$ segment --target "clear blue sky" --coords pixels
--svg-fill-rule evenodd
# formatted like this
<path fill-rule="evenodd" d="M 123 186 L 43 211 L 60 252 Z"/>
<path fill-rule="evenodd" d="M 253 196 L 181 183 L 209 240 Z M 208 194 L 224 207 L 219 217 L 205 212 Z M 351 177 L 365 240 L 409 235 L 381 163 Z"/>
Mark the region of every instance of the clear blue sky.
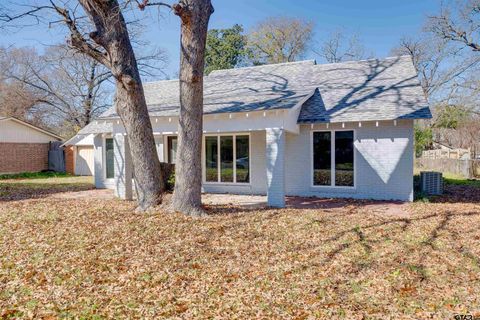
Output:
<path fill-rule="evenodd" d="M 401 37 L 407 35 L 413 36 L 419 32 L 423 25 L 426 16 L 437 12 L 440 4 L 439 0 L 366 0 L 362 1 L 354 0 L 242 0 L 238 1 L 226 0 L 212 0 L 215 10 L 210 22 L 210 28 L 222 28 L 229 27 L 236 23 L 242 24 L 247 31 L 257 22 L 269 16 L 286 16 L 302 18 L 315 22 L 315 40 L 320 41 L 328 32 L 342 27 L 346 32 L 358 34 L 368 51 L 373 53 L 375 57 L 384 57 L 388 55 L 391 48 L 396 45 Z M 154 10 L 150 14 L 151 23 L 144 36 L 154 44 L 166 50 L 170 61 L 167 72 L 170 76 L 175 77 L 178 69 L 179 43 L 179 18 L 162 8 L 162 17 L 158 17 Z M 0 45 L 35 46 L 41 53 L 43 44 L 57 43 L 64 40 L 65 36 L 60 29 L 49 29 L 44 25 L 24 29 L 8 35 L 2 34 L 0 38 Z M 318 58 L 312 53 L 308 53 L 306 58 Z"/>

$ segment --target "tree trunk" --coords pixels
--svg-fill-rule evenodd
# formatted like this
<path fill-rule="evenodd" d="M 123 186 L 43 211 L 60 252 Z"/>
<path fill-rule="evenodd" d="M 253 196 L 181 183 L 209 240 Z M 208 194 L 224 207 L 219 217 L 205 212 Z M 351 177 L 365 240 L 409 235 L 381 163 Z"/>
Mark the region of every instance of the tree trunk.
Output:
<path fill-rule="evenodd" d="M 131 152 L 138 195 L 138 210 L 143 211 L 161 203 L 161 194 L 164 188 L 160 164 L 156 151 L 153 133 L 137 63 L 129 37 L 125 21 L 118 3 L 116 0 L 105 1 L 101 0 L 79 0 L 96 28 L 95 32 L 90 33 L 90 37 L 95 43 L 104 48 L 107 54 L 94 57 L 110 69 L 116 81 L 115 106 L 125 128 Z M 72 32 L 72 45 L 87 53 L 92 48 L 85 48 L 85 44 L 80 35 L 70 28 Z"/>
<path fill-rule="evenodd" d="M 92 60 L 92 62 L 90 66 L 90 72 L 87 84 L 87 92 L 86 97 L 83 104 L 84 120 L 83 126 L 87 125 L 91 122 L 93 103 L 93 92 L 95 88 L 95 79 L 97 63 L 96 61 Z"/>
<path fill-rule="evenodd" d="M 201 195 L 202 173 L 201 153 L 203 126 L 203 86 L 204 58 L 209 19 L 214 10 L 210 0 L 184 0 L 173 6 L 174 11 L 181 19 L 181 43 L 180 66 L 180 108 L 177 153 L 175 169 L 175 185 L 173 199 L 173 209 L 188 215 L 204 215 L 201 205 Z"/>

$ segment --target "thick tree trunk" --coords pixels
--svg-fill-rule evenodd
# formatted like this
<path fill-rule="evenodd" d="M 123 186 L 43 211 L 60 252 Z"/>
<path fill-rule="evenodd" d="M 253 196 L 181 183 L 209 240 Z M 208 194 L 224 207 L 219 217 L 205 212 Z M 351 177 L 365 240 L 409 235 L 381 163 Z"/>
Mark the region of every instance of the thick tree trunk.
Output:
<path fill-rule="evenodd" d="M 138 210 L 143 211 L 161 203 L 161 193 L 164 189 L 160 163 L 156 151 L 153 133 L 140 76 L 134 52 L 132 48 L 124 18 L 117 0 L 79 0 L 97 30 L 89 35 L 95 43 L 104 48 L 107 54 L 94 57 L 109 68 L 116 80 L 115 106 L 126 130 L 131 152 L 138 195 Z M 80 35 L 70 28 L 72 32 L 72 44 L 80 50 L 93 50 L 85 47 Z"/>
<path fill-rule="evenodd" d="M 201 204 L 201 193 L 202 173 L 201 154 L 203 123 L 203 87 L 204 57 L 209 18 L 213 11 L 213 7 L 210 0 L 185 0 L 173 6 L 174 11 L 181 19 L 181 44 L 180 67 L 180 108 L 177 153 L 175 172 L 175 185 L 173 199 L 173 209 L 188 215 L 200 215 L 204 214 Z"/>

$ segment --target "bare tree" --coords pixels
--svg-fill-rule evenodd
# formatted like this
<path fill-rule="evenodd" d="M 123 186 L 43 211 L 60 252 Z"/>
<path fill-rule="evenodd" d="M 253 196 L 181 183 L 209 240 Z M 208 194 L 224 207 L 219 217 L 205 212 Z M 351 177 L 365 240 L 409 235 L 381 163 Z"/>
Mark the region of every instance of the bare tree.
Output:
<path fill-rule="evenodd" d="M 0 116 L 9 116 L 26 121 L 38 126 L 50 129 L 49 123 L 45 121 L 45 115 L 42 111 L 35 108 L 36 102 L 37 100 L 34 93 L 30 91 L 27 87 L 19 83 L 16 83 L 0 81 Z"/>
<path fill-rule="evenodd" d="M 479 88 L 480 81 L 478 63 L 480 59 L 480 0 L 457 0 L 456 2 L 448 1 L 442 5 L 439 15 L 429 16 L 426 27 L 426 31 L 430 32 L 432 35 L 448 44 L 451 49 L 450 55 L 453 61 L 451 61 L 453 78 L 450 82 L 448 97 L 448 103 L 452 104 L 463 105 L 470 108 L 471 112 L 479 113 L 478 105 L 480 101 Z"/>
<path fill-rule="evenodd" d="M 480 154 L 480 137 L 478 133 L 480 132 L 480 116 L 473 113 L 466 113 L 465 117 L 458 122 L 455 127 L 450 128 L 438 126 L 433 128 L 434 141 L 446 144 L 453 147 L 458 148 L 470 149 L 474 158 Z M 455 108 L 453 105 L 451 108 Z"/>
<path fill-rule="evenodd" d="M 314 48 L 312 51 L 323 58 L 330 63 L 335 63 L 347 61 L 358 60 L 366 58 L 365 48 L 359 39 L 358 35 L 354 34 L 349 37 L 341 30 L 336 30 L 329 35 L 325 41 L 323 41 L 318 49 Z"/>
<path fill-rule="evenodd" d="M 247 48 L 252 64 L 277 63 L 295 61 L 302 58 L 309 46 L 309 43 L 313 35 L 313 30 L 314 24 L 300 19 L 284 17 L 273 17 L 265 20 L 256 25 L 247 36 Z"/>
<path fill-rule="evenodd" d="M 69 49 L 63 45 L 50 47 L 42 56 L 36 55 L 29 59 L 14 54 L 22 49 L 12 49 L 10 57 L 15 67 L 10 70 L 8 74 L 9 79 L 26 86 L 31 91 L 35 93 L 35 109 L 42 110 L 49 121 L 57 123 L 66 136 L 73 134 L 88 123 L 106 109 L 109 104 L 110 89 L 104 83 L 112 77 L 110 71 L 95 60 Z"/>
<path fill-rule="evenodd" d="M 57 131 L 65 136 L 71 136 L 98 116 L 111 105 L 111 94 L 113 90 L 112 81 L 113 76 L 109 69 L 90 57 L 69 48 L 63 44 L 49 47 L 43 55 L 39 56 L 33 53 L 33 57 L 16 54 L 29 49 L 19 48 L 14 48 L 7 50 L 12 66 L 6 74 L 9 78 L 26 86 L 31 91 L 35 93 L 36 98 L 35 109 L 43 112 L 44 116 L 49 118 L 47 122 L 53 122 L 57 124 Z M 166 58 L 162 50 L 156 50 L 138 59 L 143 65 L 139 64 L 140 71 L 147 76 L 156 76 Z"/>
<path fill-rule="evenodd" d="M 164 188 L 161 169 L 156 151 L 151 123 L 147 108 L 138 66 L 122 9 L 117 0 L 78 0 L 79 7 L 73 3 L 71 8 L 67 7 L 72 1 L 51 0 L 43 5 L 36 5 L 16 14 L 4 12 L 0 15 L 0 20 L 6 22 L 16 21 L 25 18 L 33 19 L 37 21 L 45 20 L 42 14 L 45 10 L 53 11 L 61 17 L 61 21 L 66 25 L 70 33 L 69 44 L 78 51 L 89 56 L 109 69 L 115 80 L 115 105 L 126 131 L 134 166 L 135 178 L 137 182 L 138 210 L 146 210 L 160 203 L 162 198 L 161 193 Z"/>
<path fill-rule="evenodd" d="M 391 55 L 409 55 L 412 59 L 412 61 L 419 75 L 421 85 L 425 95 L 429 97 L 434 91 L 438 89 L 440 84 L 439 75 L 441 66 L 448 56 L 443 42 L 437 42 L 433 44 L 422 39 L 414 39 L 405 37 L 400 40 L 399 45 L 391 50 Z"/>
<path fill-rule="evenodd" d="M 16 66 L 15 61 L 19 59 L 28 59 L 37 55 L 35 53 L 33 49 L 13 50 L 5 48 L 0 48 L 0 116 L 10 116 L 27 121 L 38 126 L 48 128 L 48 122 L 45 121 L 45 116 L 42 111 L 36 108 L 37 98 L 36 94 L 29 88 L 25 84 L 13 81 L 9 78 L 9 75 Z"/>
<path fill-rule="evenodd" d="M 460 44 L 469 48 L 476 52 L 480 52 L 480 0 L 461 0 L 453 3 L 453 5 L 442 7 L 439 15 L 429 17 L 428 29 L 441 38 Z"/>
<path fill-rule="evenodd" d="M 457 86 L 464 76 L 469 76 L 473 75 L 480 62 L 480 58 L 469 55 L 461 55 L 444 40 L 425 35 L 416 39 L 405 37 L 401 39 L 399 45 L 391 50 L 391 55 L 409 55 L 419 75 L 420 82 L 425 95 L 434 101 L 440 101 L 444 104 L 453 97 Z"/>

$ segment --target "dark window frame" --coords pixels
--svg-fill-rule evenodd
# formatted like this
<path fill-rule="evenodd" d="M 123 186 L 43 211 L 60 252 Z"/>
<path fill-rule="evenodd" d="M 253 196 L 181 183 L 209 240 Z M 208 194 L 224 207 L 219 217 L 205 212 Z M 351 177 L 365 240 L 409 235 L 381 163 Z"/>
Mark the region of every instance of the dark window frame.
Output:
<path fill-rule="evenodd" d="M 311 172 L 310 177 L 310 181 L 311 187 L 316 188 L 326 188 L 347 189 L 351 190 L 356 189 L 356 185 L 357 181 L 356 176 L 357 169 L 356 162 L 356 149 L 355 145 L 356 137 L 356 129 L 335 129 L 327 130 L 316 129 L 311 131 L 310 148 Z M 336 136 L 336 132 L 352 132 L 352 136 L 353 140 L 352 142 L 353 146 L 352 150 L 353 152 L 353 186 L 343 185 L 335 185 L 336 177 L 336 161 L 335 156 L 336 148 L 335 144 Z M 319 185 L 315 184 L 314 179 L 314 132 L 330 132 L 331 136 L 330 154 L 331 158 L 331 178 L 330 185 Z"/>

